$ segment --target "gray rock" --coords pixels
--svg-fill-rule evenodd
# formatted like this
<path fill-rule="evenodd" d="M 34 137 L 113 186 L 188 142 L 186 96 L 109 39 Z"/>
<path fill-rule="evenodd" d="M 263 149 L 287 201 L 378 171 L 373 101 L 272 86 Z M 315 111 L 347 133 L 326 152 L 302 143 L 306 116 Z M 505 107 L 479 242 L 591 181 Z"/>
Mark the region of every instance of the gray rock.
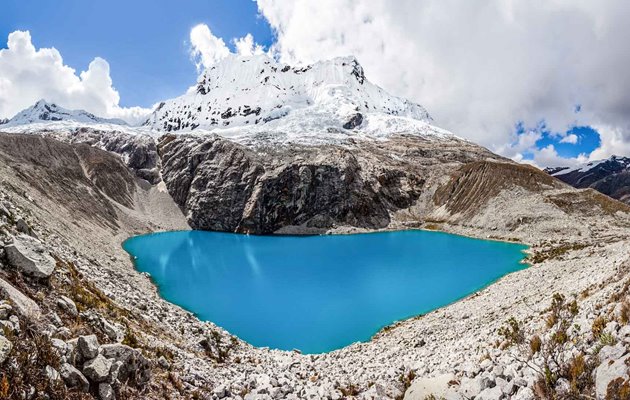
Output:
<path fill-rule="evenodd" d="M 147 382 L 150 378 L 150 362 L 143 356 L 141 352 L 123 344 L 116 343 L 114 344 L 106 344 L 101 346 L 100 351 L 101 355 L 116 362 L 120 362 L 121 364 L 118 373 L 118 379 L 122 381 L 129 379 L 134 379 L 137 383 L 141 385 Z"/>
<path fill-rule="evenodd" d="M 93 358 L 97 356 L 99 351 L 99 344 L 96 335 L 90 335 L 86 336 L 81 336 L 78 338 L 77 345 L 80 353 L 84 359 L 88 360 Z"/>
<path fill-rule="evenodd" d="M 595 373 L 595 387 L 597 399 L 604 399 L 606 395 L 608 384 L 615 379 L 620 378 L 629 379 L 628 372 L 628 367 L 626 364 L 626 360 L 630 359 L 630 354 L 614 361 L 610 360 L 599 365 Z"/>
<path fill-rule="evenodd" d="M 626 337 L 630 337 L 630 325 L 625 325 L 621 327 L 618 333 L 619 337 L 623 338 Z"/>
<path fill-rule="evenodd" d="M 112 361 L 106 358 L 99 354 L 94 358 L 86 362 L 83 367 L 83 372 L 86 377 L 90 380 L 97 383 L 106 381 L 108 378 L 111 366 L 112 366 Z"/>
<path fill-rule="evenodd" d="M 60 373 L 50 365 L 47 365 L 45 368 L 45 373 L 47 377 L 50 381 L 55 381 L 59 379 L 60 379 Z"/>
<path fill-rule="evenodd" d="M 41 317 L 41 309 L 36 303 L 4 280 L 0 278 L 0 296 L 4 297 L 9 299 L 15 310 L 18 314 L 31 319 L 36 320 Z"/>
<path fill-rule="evenodd" d="M 528 387 L 521 387 L 516 394 L 511 397 L 511 400 L 534 400 L 535 396 L 532 390 Z"/>
<path fill-rule="evenodd" d="M 89 382 L 84 375 L 73 366 L 68 363 L 63 363 L 60 369 L 60 374 L 66 385 L 72 388 L 77 388 L 83 392 L 89 392 Z"/>
<path fill-rule="evenodd" d="M 13 238 L 13 243 L 5 248 L 8 260 L 11 265 L 24 273 L 35 277 L 46 278 L 51 275 L 55 267 L 55 261 L 48 253 L 42 244 L 38 239 L 22 234 Z"/>
<path fill-rule="evenodd" d="M 32 231 L 28 224 L 22 218 L 18 218 L 16 222 L 16 227 L 17 231 L 23 233 L 27 235 L 31 235 Z"/>
<path fill-rule="evenodd" d="M 4 320 L 8 319 L 9 315 L 10 315 L 12 310 L 12 306 L 9 304 L 5 302 L 1 303 L 0 304 L 0 320 Z"/>
<path fill-rule="evenodd" d="M 70 315 L 74 317 L 78 316 L 78 310 L 76 305 L 74 301 L 71 299 L 63 295 L 59 297 L 57 301 L 57 305 L 64 311 Z"/>
<path fill-rule="evenodd" d="M 496 386 L 492 388 L 486 388 L 475 397 L 475 400 L 501 400 L 504 396 L 504 395 L 501 389 L 497 386 Z"/>
<path fill-rule="evenodd" d="M 485 388 L 487 386 L 483 378 L 479 376 L 475 378 L 462 377 L 460 384 L 460 391 L 465 397 L 469 398 L 473 398 L 481 393 Z"/>
<path fill-rule="evenodd" d="M 105 333 L 109 338 L 111 340 L 118 342 L 122 340 L 123 336 L 122 332 L 111 323 L 110 322 L 103 318 L 101 321 L 101 325 Z"/>
<path fill-rule="evenodd" d="M 11 352 L 13 346 L 11 342 L 5 337 L 0 335 L 0 365 L 2 365 L 6 360 L 9 356 Z"/>
<path fill-rule="evenodd" d="M 164 356 L 160 356 L 157 361 L 161 368 L 168 370 L 171 366 Z"/>
<path fill-rule="evenodd" d="M 623 343 L 619 343 L 614 346 L 606 346 L 602 347 L 598 354 L 599 359 L 601 363 L 606 362 L 610 360 L 615 360 L 622 357 L 626 353 L 626 349 Z"/>
<path fill-rule="evenodd" d="M 562 378 L 558 380 L 554 388 L 557 393 L 563 395 L 561 394 L 566 394 L 570 391 L 571 387 L 571 386 L 570 382 L 566 379 Z"/>
<path fill-rule="evenodd" d="M 111 385 L 107 383 L 100 383 L 98 387 L 98 391 L 99 397 L 102 400 L 115 400 L 115 394 L 113 389 Z"/>
<path fill-rule="evenodd" d="M 10 211 L 2 204 L 0 204 L 0 216 L 10 217 L 11 215 Z"/>

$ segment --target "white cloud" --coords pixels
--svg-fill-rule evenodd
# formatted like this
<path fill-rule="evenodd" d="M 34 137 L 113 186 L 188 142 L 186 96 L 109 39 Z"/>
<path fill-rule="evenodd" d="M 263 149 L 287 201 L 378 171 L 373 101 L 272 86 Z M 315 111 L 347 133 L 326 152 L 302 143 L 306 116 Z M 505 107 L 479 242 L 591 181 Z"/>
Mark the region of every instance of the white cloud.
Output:
<path fill-rule="evenodd" d="M 215 36 L 207 25 L 202 23 L 197 25 L 191 29 L 190 36 L 190 54 L 197 67 L 198 71 L 211 67 L 214 64 L 231 54 L 235 54 L 239 56 L 251 56 L 265 53 L 263 46 L 259 44 L 255 43 L 253 36 L 248 33 L 245 37 L 231 39 L 235 49 L 235 53 L 232 53 L 222 38 Z"/>
<path fill-rule="evenodd" d="M 87 70 L 77 75 L 74 69 L 64 64 L 61 54 L 54 48 L 44 48 L 36 49 L 32 43 L 29 31 L 15 31 L 8 35 L 7 49 L 0 49 L 0 118 L 9 118 L 41 99 L 53 102 L 70 109 L 83 109 L 101 117 L 121 118 L 131 123 L 140 122 L 150 110 L 139 107 L 124 108 L 119 106 L 120 95 L 112 85 L 108 63 L 104 59 L 97 57 L 89 65 Z"/>
<path fill-rule="evenodd" d="M 248 33 L 246 36 L 233 40 L 236 50 L 236 54 L 243 56 L 249 56 L 263 54 L 265 53 L 263 46 L 255 43 L 252 35 Z"/>
<path fill-rule="evenodd" d="M 230 51 L 222 39 L 214 35 L 206 24 L 199 24 L 192 28 L 190 34 L 191 56 L 196 64 L 198 70 L 209 67 L 230 54 Z"/>
<path fill-rule="evenodd" d="M 568 134 L 560 139 L 559 143 L 573 144 L 577 144 L 578 142 L 578 136 L 574 134 Z"/>
<path fill-rule="evenodd" d="M 309 63 L 323 58 L 351 54 L 357 56 L 370 79 L 395 94 L 407 97 L 426 106 L 439 125 L 496 150 L 510 148 L 506 144 L 513 142 L 514 123 L 521 120 L 525 127 L 536 127 L 543 119 L 550 130 L 562 132 L 575 125 L 604 125 L 615 131 L 607 145 L 616 147 L 605 151 L 629 153 L 626 146 L 630 143 L 630 64 L 630 53 L 623 38 L 630 37 L 630 3 L 623 0 L 592 1 L 579 0 L 399 0 L 393 4 L 386 0 L 297 0 L 290 2 L 275 0 L 257 0 L 260 13 L 269 21 L 278 36 L 274 49 L 282 61 Z M 576 104 L 581 104 L 581 113 L 574 113 Z"/>

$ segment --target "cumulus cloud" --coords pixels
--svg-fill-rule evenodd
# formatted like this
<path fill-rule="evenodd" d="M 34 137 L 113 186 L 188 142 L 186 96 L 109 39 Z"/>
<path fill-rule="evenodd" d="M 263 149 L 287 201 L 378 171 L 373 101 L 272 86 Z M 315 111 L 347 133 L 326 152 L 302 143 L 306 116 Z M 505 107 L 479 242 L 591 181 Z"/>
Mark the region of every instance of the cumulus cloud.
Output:
<path fill-rule="evenodd" d="M 560 139 L 560 143 L 575 144 L 579 143 L 578 142 L 578 136 L 574 134 L 568 134 Z"/>
<path fill-rule="evenodd" d="M 197 66 L 198 70 L 200 70 L 204 67 L 208 67 L 229 55 L 230 51 L 226 45 L 222 38 L 216 37 L 211 31 L 209 27 L 205 24 L 199 24 L 192 28 L 190 33 L 191 55 Z"/>
<path fill-rule="evenodd" d="M 248 56 L 257 55 L 265 53 L 263 46 L 255 43 L 252 35 L 248 33 L 247 35 L 241 38 L 234 39 L 233 42 L 235 46 L 236 53 L 242 56 Z"/>
<path fill-rule="evenodd" d="M 119 106 L 120 95 L 112 85 L 109 64 L 104 59 L 97 57 L 89 64 L 88 69 L 77 75 L 74 69 L 64 64 L 61 54 L 54 48 L 44 48 L 36 49 L 32 42 L 30 33 L 26 31 L 15 31 L 8 35 L 7 49 L 0 49 L 0 118 L 9 118 L 41 99 L 56 103 L 68 109 L 83 109 L 101 117 L 120 118 L 133 124 L 141 121 L 151 111 L 140 107 L 123 108 Z"/>
<path fill-rule="evenodd" d="M 197 25 L 191 29 L 190 36 L 190 54 L 197 67 L 198 71 L 200 71 L 211 66 L 217 62 L 231 54 L 236 54 L 239 56 L 249 56 L 261 54 L 265 52 L 263 46 L 255 43 L 252 35 L 248 33 L 245 37 L 231 39 L 235 49 L 235 53 L 232 53 L 222 38 L 215 36 L 207 25 L 202 23 Z"/>
<path fill-rule="evenodd" d="M 602 131 L 602 146 L 592 157 L 609 152 L 630 154 L 627 147 L 630 142 L 630 63 L 630 54 L 624 39 L 630 36 L 630 3 L 622 0 L 595 2 L 584 0 L 400 0 L 394 5 L 387 0 L 297 0 L 290 2 L 275 0 L 257 0 L 260 14 L 269 21 L 277 36 L 274 51 L 283 62 L 308 63 L 335 56 L 354 54 L 363 65 L 369 78 L 392 93 L 409 98 L 426 106 L 439 125 L 498 151 L 502 149 L 508 153 L 514 140 L 514 125 L 519 120 L 525 127 L 536 127 L 542 120 L 551 131 L 563 132 L 575 125 L 605 126 L 607 131 Z M 575 114 L 576 104 L 581 104 L 581 111 Z M 556 149 L 542 149 L 549 155 Z"/>

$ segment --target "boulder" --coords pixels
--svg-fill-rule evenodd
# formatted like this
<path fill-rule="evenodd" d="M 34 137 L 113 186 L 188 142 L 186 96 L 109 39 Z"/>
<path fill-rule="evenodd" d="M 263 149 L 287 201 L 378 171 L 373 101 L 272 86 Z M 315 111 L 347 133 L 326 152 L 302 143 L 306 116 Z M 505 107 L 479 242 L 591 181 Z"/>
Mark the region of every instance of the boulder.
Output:
<path fill-rule="evenodd" d="M 496 386 L 492 388 L 487 388 L 485 389 L 474 398 L 477 400 L 500 400 L 502 399 L 504 395 L 500 387 Z"/>
<path fill-rule="evenodd" d="M 60 296 L 58 300 L 57 301 L 57 305 L 64 311 L 70 315 L 74 317 L 78 316 L 78 310 L 76 305 L 74 301 L 71 299 L 65 296 Z"/>
<path fill-rule="evenodd" d="M 0 336 L 0 365 L 2 365 L 6 360 L 10 354 L 11 351 L 13 346 L 11 342 L 5 337 L 4 336 Z"/>
<path fill-rule="evenodd" d="M 41 309 L 33 300 L 29 298 L 3 279 L 0 278 L 0 297 L 10 300 L 14 310 L 19 314 L 25 317 L 35 320 L 39 319 L 41 316 Z"/>
<path fill-rule="evenodd" d="M 99 349 L 99 344 L 96 335 L 90 335 L 86 336 L 81 336 L 78 338 L 77 345 L 80 353 L 84 359 L 89 360 L 94 358 L 98 355 Z"/>
<path fill-rule="evenodd" d="M 479 376 L 475 378 L 462 377 L 459 390 L 466 398 L 473 398 L 481 393 L 485 389 L 489 386 L 488 382 L 488 378 Z"/>
<path fill-rule="evenodd" d="M 423 400 L 432 395 L 438 398 L 446 398 L 446 393 L 449 392 L 449 382 L 455 379 L 454 374 L 444 374 L 436 377 L 426 378 L 418 378 L 414 379 L 411 385 L 404 394 L 404 400 Z"/>
<path fill-rule="evenodd" d="M 100 383 L 98 387 L 98 394 L 100 399 L 103 400 L 115 400 L 115 394 L 113 389 L 111 385 L 107 383 Z"/>
<path fill-rule="evenodd" d="M 618 378 L 629 379 L 628 368 L 626 361 L 630 359 L 630 354 L 616 360 L 609 360 L 599 365 L 595 373 L 595 381 L 596 399 L 605 399 L 608 386 L 610 382 Z"/>
<path fill-rule="evenodd" d="M 68 363 L 63 363 L 60 370 L 60 375 L 68 387 L 74 388 L 78 388 L 83 392 L 89 392 L 89 382 L 84 375 L 73 366 Z"/>
<path fill-rule="evenodd" d="M 13 238 L 13 243 L 9 245 L 5 248 L 9 264 L 26 274 L 36 277 L 43 278 L 49 277 L 53 272 L 55 265 L 55 261 L 45 249 L 41 242 L 38 239 L 22 234 Z"/>
<path fill-rule="evenodd" d="M 113 344 L 105 344 L 100 347 L 100 354 L 104 357 L 112 360 L 112 361 L 120 363 L 120 367 L 117 373 L 118 374 L 117 379 L 124 381 L 128 379 L 133 379 L 140 385 L 147 382 L 150 378 L 150 363 L 141 353 L 141 352 L 126 345 L 117 343 Z"/>
<path fill-rule="evenodd" d="M 108 379 L 111 366 L 112 366 L 112 361 L 106 358 L 99 354 L 94 358 L 86 362 L 83 367 L 83 372 L 86 377 L 90 380 L 97 383 L 106 381 Z"/>

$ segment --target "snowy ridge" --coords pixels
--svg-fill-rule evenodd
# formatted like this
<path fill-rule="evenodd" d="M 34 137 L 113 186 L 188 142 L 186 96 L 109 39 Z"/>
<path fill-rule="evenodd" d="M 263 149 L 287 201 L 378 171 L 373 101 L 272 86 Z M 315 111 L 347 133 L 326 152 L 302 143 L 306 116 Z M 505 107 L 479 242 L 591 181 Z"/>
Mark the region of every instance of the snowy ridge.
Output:
<path fill-rule="evenodd" d="M 255 133 L 281 132 L 288 135 L 346 136 L 352 131 L 378 136 L 390 133 L 406 132 L 443 135 L 450 133 L 430 126 L 431 118 L 423 107 L 407 100 L 390 95 L 366 79 L 362 68 L 354 57 L 346 57 L 320 62 L 301 68 L 296 68 L 280 63 L 265 55 L 242 57 L 232 55 L 208 69 L 199 77 L 197 85 L 183 96 L 161 103 L 144 124 L 153 130 L 162 132 L 199 131 L 211 131 L 223 136 L 234 137 Z"/>
<path fill-rule="evenodd" d="M 49 103 L 44 100 L 40 100 L 32 106 L 18 113 L 12 118 L 0 126 L 3 130 L 6 128 L 39 123 L 56 123 L 64 121 L 82 124 L 94 124 L 127 125 L 127 123 L 119 119 L 111 119 L 101 118 L 83 110 L 68 110 L 53 103 Z"/>
<path fill-rule="evenodd" d="M 614 155 L 609 158 L 601 160 L 597 160 L 573 167 L 566 167 L 548 168 L 544 170 L 553 176 L 559 176 L 564 175 L 575 172 L 580 173 L 585 173 L 590 171 L 606 163 L 614 164 L 616 166 L 620 166 L 623 168 L 630 170 L 630 158 L 626 157 L 619 157 Z"/>

